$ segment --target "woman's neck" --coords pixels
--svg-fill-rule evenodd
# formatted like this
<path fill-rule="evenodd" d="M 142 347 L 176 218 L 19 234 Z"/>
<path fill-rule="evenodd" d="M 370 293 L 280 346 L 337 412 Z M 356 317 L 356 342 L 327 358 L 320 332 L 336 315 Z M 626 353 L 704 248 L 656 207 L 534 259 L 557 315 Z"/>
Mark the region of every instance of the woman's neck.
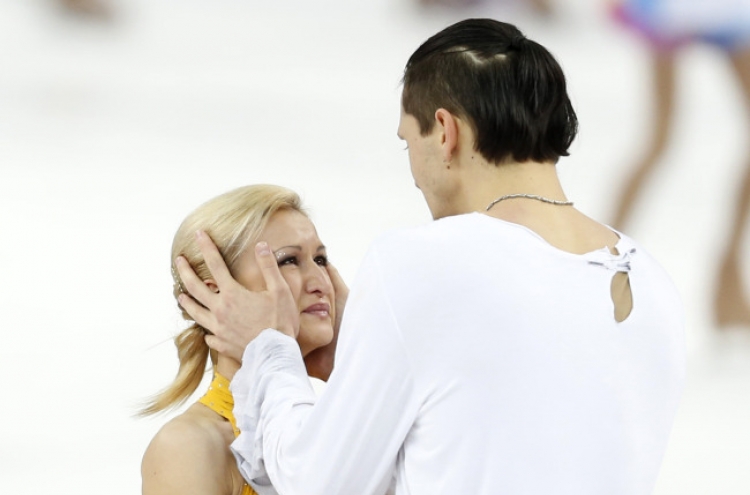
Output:
<path fill-rule="evenodd" d="M 233 377 L 237 371 L 240 367 L 240 363 L 226 356 L 219 354 L 217 360 L 215 368 L 216 372 L 223 376 L 231 381 Z"/>

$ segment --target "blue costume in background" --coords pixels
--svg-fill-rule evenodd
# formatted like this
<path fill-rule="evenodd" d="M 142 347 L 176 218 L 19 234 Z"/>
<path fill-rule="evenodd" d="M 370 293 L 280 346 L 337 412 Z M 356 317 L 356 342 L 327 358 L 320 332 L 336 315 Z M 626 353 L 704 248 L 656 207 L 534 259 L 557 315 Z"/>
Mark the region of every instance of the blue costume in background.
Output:
<path fill-rule="evenodd" d="M 614 16 L 620 22 L 639 33 L 659 49 L 671 49 L 687 43 L 699 41 L 712 44 L 729 51 L 733 51 L 750 45 L 750 0 L 623 0 L 614 8 Z"/>

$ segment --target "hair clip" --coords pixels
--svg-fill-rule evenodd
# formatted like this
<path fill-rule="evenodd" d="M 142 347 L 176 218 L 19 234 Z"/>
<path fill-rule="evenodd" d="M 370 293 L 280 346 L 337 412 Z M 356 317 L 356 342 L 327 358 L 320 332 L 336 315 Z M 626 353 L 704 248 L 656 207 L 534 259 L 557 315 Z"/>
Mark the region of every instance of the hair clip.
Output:
<path fill-rule="evenodd" d="M 188 294 L 184 287 L 175 267 L 174 263 L 173 263 L 171 268 L 174 284 L 178 285 L 179 291 L 182 293 Z"/>

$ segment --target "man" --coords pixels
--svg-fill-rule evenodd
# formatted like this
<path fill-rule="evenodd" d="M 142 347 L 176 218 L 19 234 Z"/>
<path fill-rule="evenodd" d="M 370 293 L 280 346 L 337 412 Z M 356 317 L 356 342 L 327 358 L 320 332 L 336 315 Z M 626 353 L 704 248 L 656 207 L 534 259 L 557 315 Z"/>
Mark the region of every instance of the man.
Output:
<path fill-rule="evenodd" d="M 391 233 L 374 242 L 358 273 L 344 314 L 334 370 L 321 397 L 316 402 L 294 339 L 297 314 L 284 308 L 289 298 L 268 245 L 260 244 L 255 253 L 268 290 L 253 294 L 237 287 L 207 237 L 199 241 L 220 289 L 219 295 L 205 289 L 182 261 L 179 270 L 188 290 L 203 306 L 184 295 L 181 302 L 200 324 L 213 331 L 208 344 L 243 361 L 232 385 L 241 435 L 233 445 L 242 473 L 260 493 L 304 494 L 383 494 L 390 486 L 397 494 L 632 495 L 652 493 L 678 403 L 684 375 L 682 308 L 673 285 L 657 263 L 637 243 L 584 216 L 566 199 L 554 167 L 575 136 L 577 120 L 567 95 L 562 69 L 544 47 L 526 38 L 512 25 L 490 20 L 466 20 L 449 27 L 427 40 L 411 57 L 405 71 L 399 136 L 407 142 L 412 173 L 436 221 L 425 226 Z"/>

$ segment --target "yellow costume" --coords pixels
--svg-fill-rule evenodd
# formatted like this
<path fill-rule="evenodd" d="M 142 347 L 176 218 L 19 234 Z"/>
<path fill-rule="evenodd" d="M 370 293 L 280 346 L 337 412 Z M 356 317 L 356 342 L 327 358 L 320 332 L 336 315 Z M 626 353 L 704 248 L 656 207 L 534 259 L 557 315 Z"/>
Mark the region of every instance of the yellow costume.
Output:
<path fill-rule="evenodd" d="M 233 411 L 234 402 L 229 387 L 229 380 L 215 372 L 213 380 L 206 394 L 197 401 L 206 406 L 229 421 L 233 429 L 236 438 L 240 433 L 237 427 Z M 246 482 L 240 495 L 258 495 Z"/>

